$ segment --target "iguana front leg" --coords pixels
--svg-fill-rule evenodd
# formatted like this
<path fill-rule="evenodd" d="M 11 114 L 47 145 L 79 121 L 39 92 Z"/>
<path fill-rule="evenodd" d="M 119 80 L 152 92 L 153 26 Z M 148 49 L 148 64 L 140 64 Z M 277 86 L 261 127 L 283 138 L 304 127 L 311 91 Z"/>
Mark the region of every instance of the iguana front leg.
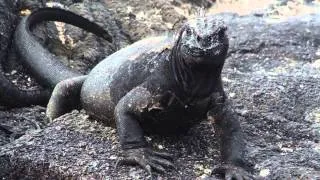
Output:
<path fill-rule="evenodd" d="M 141 113 L 147 111 L 150 106 L 154 103 L 154 99 L 151 94 L 146 88 L 140 87 L 136 87 L 136 88 L 127 93 L 117 104 L 115 110 L 115 114 L 117 129 L 121 145 L 124 152 L 125 157 L 119 160 L 117 164 L 137 164 L 144 168 L 150 175 L 152 169 L 157 171 L 164 172 L 166 167 L 173 167 L 172 159 L 171 155 L 165 153 L 155 152 L 149 148 L 144 137 L 143 130 L 140 125 Z"/>
<path fill-rule="evenodd" d="M 214 121 L 215 132 L 220 136 L 220 148 L 223 164 L 214 169 L 213 174 L 219 174 L 225 177 L 225 179 L 232 179 L 239 180 L 248 179 L 252 179 L 252 177 L 247 171 L 247 163 L 243 160 L 245 144 L 244 146 L 243 136 L 239 121 L 237 116 L 233 109 L 232 105 L 229 101 L 225 96 L 224 92 L 220 93 L 215 93 L 213 97 L 212 108 L 208 113 L 208 119 L 213 119 Z"/>

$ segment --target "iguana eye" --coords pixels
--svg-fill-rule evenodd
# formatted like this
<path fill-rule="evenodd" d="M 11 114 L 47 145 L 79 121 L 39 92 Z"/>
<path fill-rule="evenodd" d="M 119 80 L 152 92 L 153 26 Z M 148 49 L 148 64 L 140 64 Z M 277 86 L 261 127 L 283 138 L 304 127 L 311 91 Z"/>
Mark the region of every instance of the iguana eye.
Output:
<path fill-rule="evenodd" d="M 198 35 L 196 35 L 196 38 L 199 43 L 201 41 L 201 37 Z"/>
<path fill-rule="evenodd" d="M 224 31 L 226 31 L 228 29 L 227 26 L 223 25 L 222 27 L 221 25 L 221 30 Z"/>
<path fill-rule="evenodd" d="M 206 41 L 210 43 L 211 42 L 213 41 L 213 37 L 212 36 L 208 36 L 206 39 Z"/>
<path fill-rule="evenodd" d="M 218 33 L 219 37 L 224 37 L 225 35 L 225 31 L 226 33 L 227 27 L 226 26 L 222 26 L 221 28 L 220 26 Z"/>
<path fill-rule="evenodd" d="M 192 32 L 193 31 L 189 28 L 191 27 L 187 27 L 185 31 L 186 33 L 186 35 L 191 36 Z"/>

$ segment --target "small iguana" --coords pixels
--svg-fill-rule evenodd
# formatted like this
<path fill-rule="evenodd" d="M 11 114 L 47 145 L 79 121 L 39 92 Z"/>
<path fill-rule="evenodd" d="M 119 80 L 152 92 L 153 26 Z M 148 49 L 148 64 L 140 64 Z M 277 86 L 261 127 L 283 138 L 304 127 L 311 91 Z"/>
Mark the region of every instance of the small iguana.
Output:
<path fill-rule="evenodd" d="M 172 158 L 169 154 L 152 150 L 148 145 L 144 137 L 145 133 L 161 133 L 166 135 L 183 131 L 205 119 L 214 119 L 216 131 L 221 139 L 221 150 L 223 165 L 218 169 L 220 173 L 224 174 L 226 179 L 249 179 L 250 177 L 245 170 L 245 163 L 243 159 L 243 152 L 244 146 L 241 129 L 237 116 L 225 94 L 221 78 L 221 73 L 226 57 L 228 49 L 228 38 L 226 34 L 226 27 L 222 21 L 216 19 L 212 16 L 196 18 L 185 23 L 176 36 L 170 35 L 147 38 L 133 44 L 114 53 L 99 63 L 87 76 L 77 76 L 60 64 L 58 60 L 46 53 L 39 57 L 32 54 L 43 47 L 30 40 L 26 42 L 33 42 L 23 52 L 26 56 L 33 59 L 26 60 L 32 70 L 43 81 L 51 86 L 55 86 L 47 108 L 47 116 L 52 120 L 73 109 L 80 106 L 85 109 L 88 114 L 111 125 L 115 125 L 119 136 L 121 146 L 124 151 L 124 158 L 119 162 L 123 163 L 138 164 L 150 173 L 154 170 L 164 172 L 166 167 L 173 168 Z M 45 18 L 44 20 L 58 20 L 55 18 Z"/>

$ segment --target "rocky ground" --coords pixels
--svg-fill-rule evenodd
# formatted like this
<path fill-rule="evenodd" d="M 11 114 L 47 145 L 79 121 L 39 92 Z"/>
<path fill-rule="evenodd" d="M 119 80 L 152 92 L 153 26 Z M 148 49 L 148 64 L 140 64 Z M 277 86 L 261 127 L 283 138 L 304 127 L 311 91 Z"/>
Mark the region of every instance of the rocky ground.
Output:
<path fill-rule="evenodd" d="M 253 166 L 255 175 L 267 179 L 320 179 L 320 95 L 320 14 L 305 15 L 278 21 L 260 13 L 253 15 L 240 16 L 229 13 L 215 15 L 223 19 L 228 25 L 228 32 L 230 39 L 230 49 L 226 65 L 223 72 L 224 85 L 229 97 L 233 102 L 245 133 L 247 145 L 247 159 Z M 116 160 L 121 154 L 115 130 L 91 119 L 82 111 L 74 111 L 59 118 L 52 123 L 48 123 L 45 117 L 45 108 L 38 106 L 10 110 L 2 108 L 0 113 L 0 176 L 4 179 L 37 179 L 41 178 L 54 179 L 70 178 L 119 179 L 143 179 L 151 177 L 137 166 L 121 166 L 116 169 L 114 167 Z M 78 29 L 62 25 L 62 30 L 51 24 L 38 28 L 38 32 L 48 31 L 49 37 L 39 34 L 53 52 L 65 59 L 67 64 L 85 72 L 101 58 L 124 46 L 144 37 L 166 32 L 178 28 L 181 23 L 198 12 L 199 2 L 208 8 L 207 1 L 166 1 L 160 0 L 152 1 L 119 0 L 102 3 L 95 1 L 85 1 L 75 4 L 71 1 L 60 1 L 68 8 L 96 21 L 112 32 L 108 23 L 112 23 L 114 37 L 120 40 L 115 44 L 110 44 Z M 191 179 L 208 177 L 214 165 L 219 163 L 219 150 L 212 125 L 208 122 L 203 122 L 185 134 L 174 137 L 162 137 L 152 136 L 147 138 L 155 147 L 174 154 L 177 170 L 170 170 L 165 174 L 154 174 L 159 179 Z M 11 73 L 15 66 L 7 66 L 8 76 L 15 79 L 14 74 L 21 74 L 18 68 L 13 75 Z M 26 81 L 20 80 L 16 84 L 26 87 L 37 86 L 35 82 L 29 86 Z"/>

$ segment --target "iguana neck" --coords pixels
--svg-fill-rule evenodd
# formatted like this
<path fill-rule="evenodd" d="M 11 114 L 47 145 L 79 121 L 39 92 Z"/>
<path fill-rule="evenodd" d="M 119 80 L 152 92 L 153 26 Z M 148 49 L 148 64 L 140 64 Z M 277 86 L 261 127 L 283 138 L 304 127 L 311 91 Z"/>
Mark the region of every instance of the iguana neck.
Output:
<path fill-rule="evenodd" d="M 189 99 L 190 102 L 196 99 L 200 99 L 209 96 L 214 90 L 216 88 L 215 85 L 218 84 L 221 79 L 221 72 L 223 64 L 218 66 L 216 65 L 207 66 L 209 65 L 197 66 L 197 67 L 186 64 L 183 58 L 174 50 L 172 50 L 172 54 L 169 58 L 171 72 L 173 77 L 176 90 L 183 99 Z"/>

